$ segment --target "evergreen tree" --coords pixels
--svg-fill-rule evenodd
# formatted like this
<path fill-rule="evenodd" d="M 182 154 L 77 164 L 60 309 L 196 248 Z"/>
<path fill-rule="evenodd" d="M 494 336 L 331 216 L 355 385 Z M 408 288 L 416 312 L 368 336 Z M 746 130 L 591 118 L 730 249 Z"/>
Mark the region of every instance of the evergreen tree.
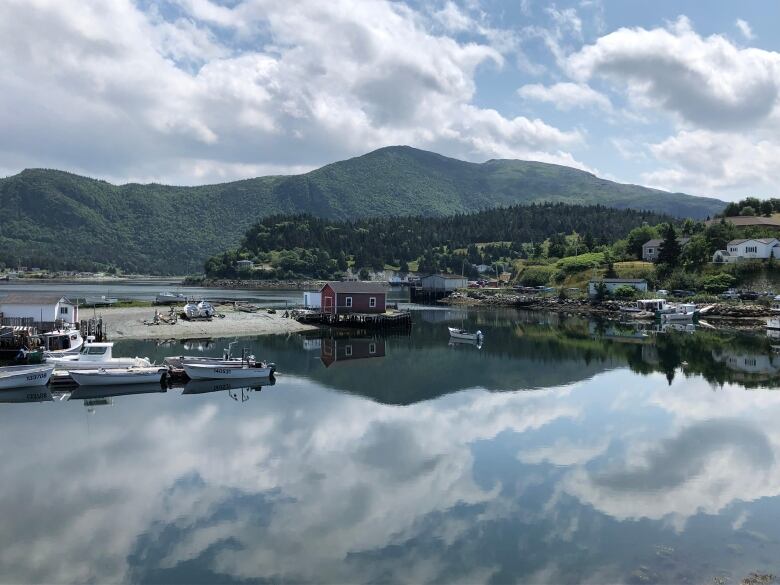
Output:
<path fill-rule="evenodd" d="M 681 248 L 673 225 L 670 223 L 663 228 L 663 241 L 659 247 L 658 262 L 666 265 L 670 267 L 674 267 L 678 265 L 681 252 Z"/>
<path fill-rule="evenodd" d="M 764 200 L 761 204 L 761 213 L 766 217 L 770 217 L 774 210 L 774 206 L 770 200 Z"/>

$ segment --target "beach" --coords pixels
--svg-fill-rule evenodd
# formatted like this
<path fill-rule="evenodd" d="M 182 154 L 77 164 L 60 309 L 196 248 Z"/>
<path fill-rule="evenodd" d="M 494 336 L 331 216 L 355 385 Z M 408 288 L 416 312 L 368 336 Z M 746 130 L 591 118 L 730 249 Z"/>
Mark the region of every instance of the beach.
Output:
<path fill-rule="evenodd" d="M 180 339 L 214 337 L 247 336 L 285 334 L 316 329 L 316 327 L 299 323 L 293 319 L 283 317 L 283 310 L 273 315 L 263 311 L 255 313 L 235 312 L 231 304 L 216 307 L 218 313 L 225 318 L 215 317 L 210 321 L 187 321 L 180 318 L 176 324 L 161 323 L 156 325 L 152 324 L 155 307 L 109 308 L 100 310 L 98 314 L 102 316 L 106 333 L 109 340 L 134 339 Z M 161 308 L 160 313 L 167 318 L 167 311 Z"/>

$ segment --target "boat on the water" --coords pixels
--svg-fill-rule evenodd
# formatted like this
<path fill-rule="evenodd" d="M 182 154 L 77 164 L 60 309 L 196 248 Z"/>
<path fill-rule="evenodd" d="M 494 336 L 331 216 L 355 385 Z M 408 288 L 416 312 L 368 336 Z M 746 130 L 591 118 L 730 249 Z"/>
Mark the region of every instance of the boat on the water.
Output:
<path fill-rule="evenodd" d="M 484 337 L 482 332 L 478 330 L 478 331 L 472 333 L 462 328 L 458 328 L 448 327 L 450 337 L 454 339 L 466 340 L 473 341 L 481 342 Z"/>
<path fill-rule="evenodd" d="M 10 366 L 0 367 L 0 389 L 22 388 L 33 387 L 46 386 L 54 370 L 54 365 L 43 364 L 45 365 L 32 365 Z"/>
<path fill-rule="evenodd" d="M 115 358 L 112 353 L 114 344 L 110 342 L 100 343 L 89 342 L 83 346 L 79 354 L 46 358 L 46 363 L 55 365 L 58 370 L 90 370 L 112 368 L 147 367 L 153 366 L 148 358 Z"/>
<path fill-rule="evenodd" d="M 122 385 L 135 384 L 146 384 L 156 381 L 160 382 L 168 369 L 154 365 L 153 367 L 138 367 L 107 369 L 75 371 L 70 372 L 71 378 L 80 386 Z"/>
<path fill-rule="evenodd" d="M 662 313 L 661 316 L 662 321 L 666 322 L 673 321 L 692 321 L 697 315 L 697 309 L 695 304 L 689 303 L 684 303 L 676 305 L 671 305 L 672 309 L 670 312 Z"/>
<path fill-rule="evenodd" d="M 247 361 L 239 362 L 240 363 L 215 364 L 187 362 L 182 363 L 183 368 L 188 377 L 193 380 L 238 379 L 243 379 L 247 380 L 268 378 L 272 376 L 275 371 L 275 365 L 262 362 Z"/>
<path fill-rule="evenodd" d="M 159 305 L 167 305 L 179 303 L 186 303 L 187 299 L 185 295 L 180 293 L 166 292 L 162 292 L 157 294 L 155 299 L 155 303 Z"/>
<path fill-rule="evenodd" d="M 41 344 L 46 356 L 56 357 L 68 355 L 78 354 L 85 342 L 78 329 L 61 329 L 41 334 L 37 337 L 41 340 Z"/>

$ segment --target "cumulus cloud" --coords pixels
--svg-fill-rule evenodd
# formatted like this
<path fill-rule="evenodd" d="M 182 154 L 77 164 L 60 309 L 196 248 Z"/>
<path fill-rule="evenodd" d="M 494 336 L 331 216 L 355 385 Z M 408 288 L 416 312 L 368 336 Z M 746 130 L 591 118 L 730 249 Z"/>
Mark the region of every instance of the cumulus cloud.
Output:
<path fill-rule="evenodd" d="M 568 82 L 562 82 L 549 86 L 538 84 L 528 84 L 518 88 L 518 94 L 525 99 L 550 103 L 560 110 L 567 110 L 578 108 L 594 107 L 607 111 L 611 110 L 611 104 L 609 98 L 593 89 L 587 85 Z"/>
<path fill-rule="evenodd" d="M 143 10 L 129 0 L 108 3 L 11 0 L 0 5 L 0 121 L 4 128 L 0 141 L 5 166 L 55 166 L 115 178 L 129 177 L 190 182 L 251 174 L 258 167 L 307 168 L 389 144 L 409 144 L 475 160 L 499 156 L 523 157 L 538 153 L 554 158 L 572 158 L 567 149 L 583 140 L 580 132 L 560 129 L 541 120 L 507 116 L 472 104 L 478 67 L 503 67 L 505 58 L 495 46 L 514 42 L 494 29 L 479 29 L 486 42 L 462 41 L 432 31 L 422 14 L 403 4 L 382 0 L 290 3 L 248 0 L 227 7 L 207 0 L 179 0 L 179 17 L 167 19 L 156 9 Z M 446 4 L 437 17 L 449 30 L 472 26 L 469 17 L 454 4 Z M 227 171 L 206 177 L 187 168 L 216 169 L 222 164 Z"/>
<path fill-rule="evenodd" d="M 668 27 L 649 30 L 623 28 L 604 36 L 567 58 L 567 70 L 576 78 L 584 81 L 597 76 L 612 80 L 617 87 L 624 87 L 635 104 L 644 107 L 658 108 L 674 114 L 683 122 L 713 130 L 754 128 L 765 122 L 777 107 L 780 90 L 780 54 L 753 48 L 739 48 L 723 36 L 715 35 L 704 38 L 696 33 L 686 18 L 682 17 Z"/>

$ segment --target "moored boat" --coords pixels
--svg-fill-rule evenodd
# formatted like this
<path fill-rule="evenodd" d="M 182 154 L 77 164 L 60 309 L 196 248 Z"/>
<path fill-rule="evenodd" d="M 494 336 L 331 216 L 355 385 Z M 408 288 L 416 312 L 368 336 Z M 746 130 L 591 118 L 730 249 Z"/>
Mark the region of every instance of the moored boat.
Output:
<path fill-rule="evenodd" d="M 449 333 L 451 338 L 457 339 L 473 341 L 481 341 L 484 337 L 481 331 L 477 331 L 473 333 L 469 332 L 462 328 L 458 328 L 448 327 Z"/>
<path fill-rule="evenodd" d="M 85 342 L 78 329 L 72 329 L 62 329 L 42 334 L 38 336 L 46 356 L 58 357 L 60 356 L 78 354 Z"/>
<path fill-rule="evenodd" d="M 245 361 L 241 363 L 215 364 L 183 362 L 182 367 L 189 378 L 193 380 L 224 379 L 257 379 L 268 378 L 273 375 L 276 367 L 272 364 L 266 364 L 262 362 L 253 362 Z"/>
<path fill-rule="evenodd" d="M 691 303 L 685 303 L 677 305 L 672 305 L 672 312 L 663 313 L 661 316 L 662 321 L 692 321 L 697 315 L 696 305 Z"/>
<path fill-rule="evenodd" d="M 154 366 L 152 367 L 139 367 L 108 369 L 73 371 L 69 372 L 71 377 L 79 386 L 121 385 L 134 384 L 147 384 L 155 381 L 159 382 L 166 373 L 168 369 L 162 367 Z"/>
<path fill-rule="evenodd" d="M 44 364 L 35 366 L 31 365 L 0 367 L 0 389 L 20 388 L 44 386 L 48 383 L 54 369 L 53 365 Z"/>
<path fill-rule="evenodd" d="M 155 299 L 155 303 L 159 305 L 167 305 L 186 302 L 187 300 L 186 296 L 180 293 L 162 292 L 157 294 Z"/>
<path fill-rule="evenodd" d="M 145 367 L 151 367 L 152 365 L 148 358 L 115 358 L 112 353 L 114 344 L 110 342 L 100 343 L 90 343 L 84 345 L 78 354 L 46 358 L 46 363 L 55 365 L 58 370 L 90 370 L 112 368 Z"/>

